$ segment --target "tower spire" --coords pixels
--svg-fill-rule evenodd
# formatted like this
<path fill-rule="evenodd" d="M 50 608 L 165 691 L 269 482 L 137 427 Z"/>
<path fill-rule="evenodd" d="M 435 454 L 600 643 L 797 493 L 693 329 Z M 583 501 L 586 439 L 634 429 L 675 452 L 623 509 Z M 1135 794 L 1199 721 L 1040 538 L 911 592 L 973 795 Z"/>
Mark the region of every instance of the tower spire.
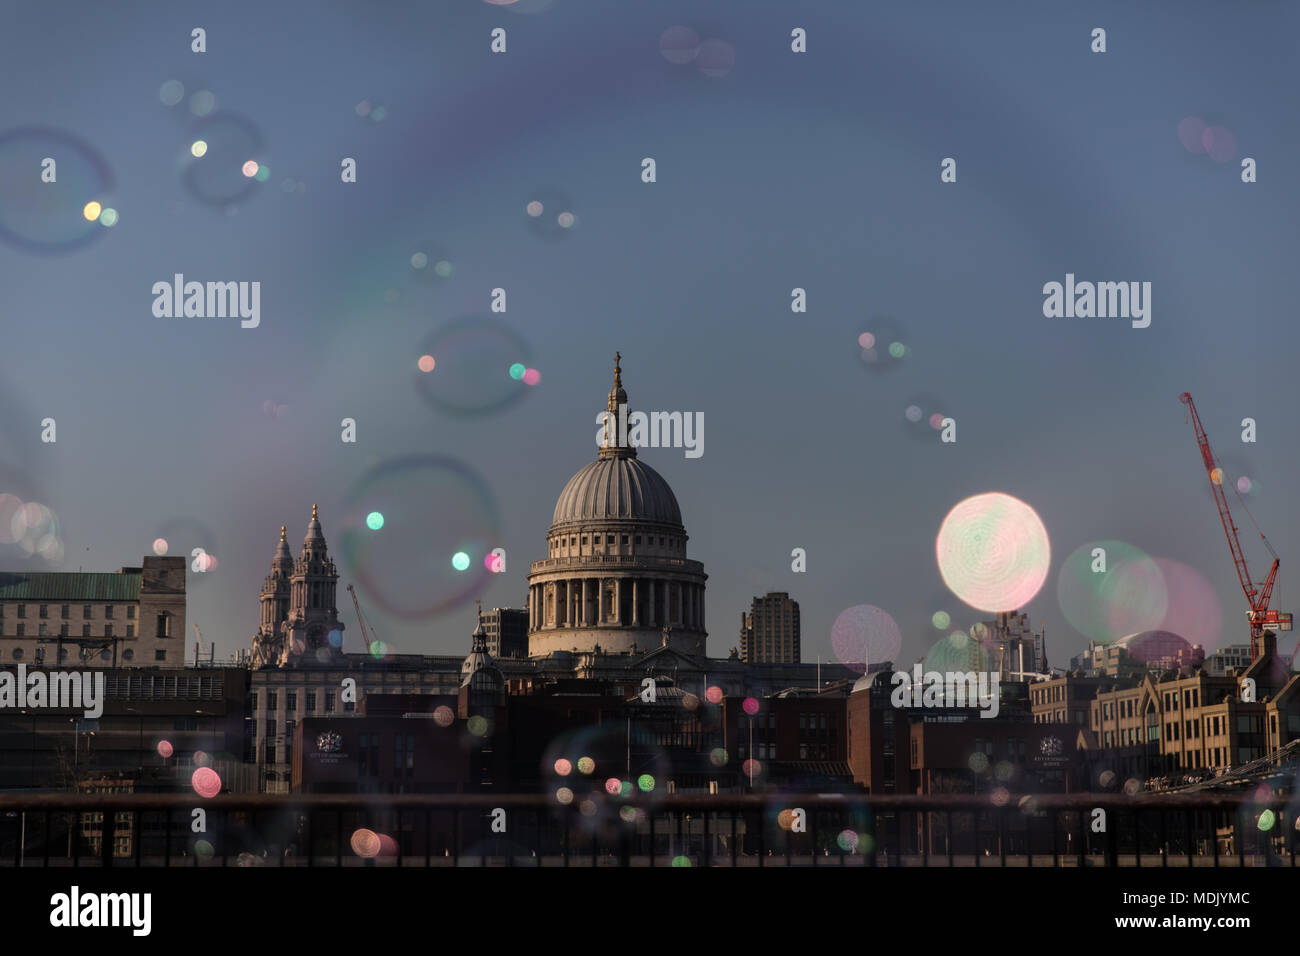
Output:
<path fill-rule="evenodd" d="M 614 381 L 609 393 L 606 410 L 607 416 L 605 420 L 603 442 L 598 454 L 599 458 L 620 457 L 636 457 L 636 449 L 626 443 L 627 394 L 622 385 L 621 376 L 621 353 L 616 351 L 614 373 Z"/>

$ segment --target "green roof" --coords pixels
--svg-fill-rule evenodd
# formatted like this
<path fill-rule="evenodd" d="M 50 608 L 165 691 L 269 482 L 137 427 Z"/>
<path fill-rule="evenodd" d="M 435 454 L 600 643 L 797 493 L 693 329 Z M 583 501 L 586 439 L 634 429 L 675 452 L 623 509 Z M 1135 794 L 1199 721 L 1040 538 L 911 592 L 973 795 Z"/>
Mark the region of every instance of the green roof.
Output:
<path fill-rule="evenodd" d="M 39 572 L 33 573 L 0 572 L 0 601 L 67 601 L 71 602 L 92 601 L 135 601 L 139 599 L 143 574 L 138 572 L 132 573 Z"/>

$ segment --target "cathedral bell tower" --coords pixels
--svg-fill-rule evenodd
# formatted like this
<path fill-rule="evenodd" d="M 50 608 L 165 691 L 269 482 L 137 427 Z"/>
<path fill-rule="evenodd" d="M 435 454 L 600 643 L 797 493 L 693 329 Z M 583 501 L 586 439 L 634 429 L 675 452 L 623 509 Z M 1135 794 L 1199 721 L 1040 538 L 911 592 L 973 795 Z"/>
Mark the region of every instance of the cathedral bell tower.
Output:
<path fill-rule="evenodd" d="M 312 515 L 299 557 L 294 564 L 290 578 L 290 596 L 286 625 L 287 637 L 281 666 L 292 666 L 302 661 L 310 663 L 324 663 L 326 658 L 338 656 L 341 651 L 341 639 L 337 648 L 327 638 L 331 631 L 343 632 L 344 626 L 339 618 L 336 604 L 337 568 L 329 556 L 318 515 L 317 506 L 313 504 Z"/>

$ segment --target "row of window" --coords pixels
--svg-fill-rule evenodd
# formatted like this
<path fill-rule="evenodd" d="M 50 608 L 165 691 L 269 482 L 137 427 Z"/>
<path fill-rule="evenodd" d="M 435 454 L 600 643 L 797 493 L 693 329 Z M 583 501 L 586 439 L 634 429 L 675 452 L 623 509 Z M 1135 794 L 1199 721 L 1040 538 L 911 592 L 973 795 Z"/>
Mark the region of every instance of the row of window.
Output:
<path fill-rule="evenodd" d="M 1164 739 L 1171 742 L 1181 740 L 1198 740 L 1202 737 L 1201 720 L 1168 721 L 1164 725 Z M 1107 747 L 1133 745 L 1141 742 L 1141 729 L 1134 726 L 1114 731 L 1104 731 L 1102 744 Z M 1213 737 L 1228 733 L 1229 721 L 1227 715 L 1212 715 L 1204 718 L 1205 736 Z M 1257 715 L 1237 715 L 1237 730 L 1238 734 L 1263 733 L 1263 719 Z M 1153 724 L 1147 726 L 1147 740 L 1152 741 L 1159 739 L 1159 728 Z M 1289 729 L 1300 729 L 1300 715 L 1289 715 L 1288 724 Z"/>
<path fill-rule="evenodd" d="M 220 676 L 179 676 L 146 673 L 129 675 L 109 676 L 106 682 L 106 695 L 115 699 L 198 699 L 221 700 L 224 696 L 224 683 Z"/>
<path fill-rule="evenodd" d="M 14 604 L 17 619 L 26 619 L 28 605 L 23 603 Z M 92 619 L 94 604 L 83 604 L 82 609 L 82 619 Z M 114 608 L 118 605 L 110 604 L 104 604 L 103 618 L 110 619 L 114 618 Z M 38 617 L 42 619 L 48 618 L 50 605 L 41 603 L 38 607 Z M 60 617 L 65 620 L 70 618 L 71 604 L 62 604 L 60 608 Z M 136 616 L 136 604 L 126 604 L 126 619 L 133 620 Z M 5 610 L 6 604 L 0 602 L 0 618 L 4 618 L 6 614 Z"/>
<path fill-rule="evenodd" d="M 20 638 L 28 636 L 25 623 L 20 621 L 16 625 L 16 629 L 14 635 L 5 635 L 1 632 L 0 637 L 11 636 Z M 30 636 L 51 636 L 48 625 L 43 622 L 38 625 L 37 633 Z M 105 623 L 102 636 L 109 638 L 115 637 L 114 625 Z M 130 638 L 136 636 L 136 629 L 134 624 L 126 624 L 124 637 Z M 59 629 L 58 636 L 66 637 L 70 636 L 70 626 L 66 623 L 62 623 Z M 92 637 L 91 624 L 87 623 L 82 625 L 81 637 Z M 156 636 L 162 637 L 167 635 L 160 634 Z"/>
<path fill-rule="evenodd" d="M 317 702 L 318 695 L 316 691 L 305 691 L 305 708 L 302 713 L 309 715 L 318 713 Z M 286 712 L 293 713 L 298 711 L 298 691 L 286 691 L 285 696 Z M 267 712 L 273 713 L 279 711 L 279 691 L 266 691 Z M 320 694 L 323 698 L 323 713 L 330 714 L 335 712 L 336 697 L 333 692 Z M 259 694 L 255 692 L 249 695 L 249 710 L 255 714 L 258 707 Z M 267 718 L 267 735 L 274 735 L 275 718 Z M 355 712 L 355 702 L 344 702 L 344 713 Z"/>
<path fill-rule="evenodd" d="M 1053 687 L 1037 689 L 1033 691 L 1033 702 L 1036 704 L 1043 704 L 1055 702 L 1059 702 L 1065 699 L 1065 689 L 1064 685 L 1057 685 Z"/>
<path fill-rule="evenodd" d="M 619 542 L 623 546 L 629 546 L 629 535 L 590 535 L 590 545 L 599 547 L 603 536 L 605 545 L 612 546 Z M 660 536 L 646 536 L 645 541 L 648 546 L 666 546 L 679 547 L 681 543 L 680 539 Z M 589 535 L 569 536 L 568 547 L 586 547 L 589 543 Z M 554 554 L 565 547 L 564 538 L 551 542 L 551 550 Z M 642 544 L 643 536 L 635 534 L 633 543 L 638 546 Z"/>

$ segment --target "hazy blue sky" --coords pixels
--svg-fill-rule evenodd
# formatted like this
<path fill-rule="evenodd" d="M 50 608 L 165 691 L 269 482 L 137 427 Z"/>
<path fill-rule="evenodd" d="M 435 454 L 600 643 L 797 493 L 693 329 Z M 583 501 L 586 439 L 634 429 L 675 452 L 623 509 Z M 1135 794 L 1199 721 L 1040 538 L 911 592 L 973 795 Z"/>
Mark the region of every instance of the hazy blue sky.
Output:
<path fill-rule="evenodd" d="M 192 588 L 190 614 L 222 656 L 248 644 L 258 622 L 257 596 L 283 522 L 296 552 L 315 501 L 336 554 L 345 499 L 366 469 L 411 454 L 449 455 L 484 475 L 496 499 L 508 567 L 483 594 L 486 604 L 523 604 L 527 561 L 543 557 L 554 501 L 569 477 L 590 460 L 616 348 L 633 408 L 703 412 L 705 455 L 643 451 L 677 492 L 695 558 L 706 564 L 710 652 L 724 657 L 751 595 L 786 589 L 802 604 L 805 659 L 830 656 L 829 626 L 847 606 L 875 603 L 898 618 L 909 658 L 938 638 L 929 616 L 944 608 L 961 627 L 983 616 L 947 595 L 934 559 L 934 537 L 948 508 L 975 492 L 1005 490 L 1037 508 L 1053 542 L 1049 582 L 1028 608 L 1059 665 L 1084 642 L 1057 608 L 1059 561 L 1084 542 L 1115 538 L 1194 567 L 1214 582 L 1228 629 L 1222 643 L 1245 641 L 1244 605 L 1177 393 L 1191 390 L 1224 462 L 1261 481 L 1252 508 L 1283 559 L 1275 608 L 1300 592 L 1300 514 L 1288 496 L 1300 459 L 1294 397 L 1297 176 L 1296 5 L 1281 3 L 998 3 L 556 2 L 535 14 L 463 0 L 453 3 L 7 4 L 0 14 L 1 128 L 56 127 L 90 143 L 112 170 L 119 224 L 91 243 L 56 256 L 0 244 L 0 463 L 10 491 L 53 507 L 66 537 L 65 569 L 135 565 L 168 519 L 187 517 L 210 529 L 220 567 Z M 454 418 L 423 400 L 412 382 L 423 341 L 447 321 L 485 311 L 495 286 L 509 291 L 504 323 L 526 342 L 543 382 L 497 414 Z M 231 213 L 199 201 L 185 183 L 183 153 L 197 132 L 187 97 L 204 88 L 261 132 L 272 177 Z M 150 287 L 178 272 L 201 281 L 261 281 L 261 327 L 241 330 L 237 319 L 156 319 Z M 1041 286 L 1070 272 L 1080 279 L 1152 282 L 1152 323 L 1043 317 Z M 468 649 L 473 604 L 416 621 L 395 619 L 359 587 L 375 629 L 399 652 L 459 653 Z M 678 23 L 735 47 L 735 68 L 716 78 L 661 56 L 659 35 Z M 855 339 L 878 316 L 893 316 L 912 352 L 884 375 L 863 366 Z M 1176 132 L 1188 115 L 1231 129 L 1239 148 L 1230 163 L 1188 153 Z M 545 190 L 567 194 L 578 223 L 554 242 L 534 234 L 523 207 Z M 959 423 L 955 445 L 909 435 L 903 409 L 927 394 Z M 418 517 L 441 506 L 435 489 L 385 530 L 438 552 L 438 525 Z M 419 279 L 409 256 L 436 245 L 455 268 L 445 280 Z M 357 579 L 344 561 L 339 600 L 353 649 L 358 631 L 342 585 Z M 169 78 L 184 83 L 187 100 L 164 107 L 158 89 Z M 0 181 L 0 211 L 37 187 Z M 46 567 L 0 545 L 0 568 Z M 1259 182 L 1240 183 L 1239 157 L 1257 159 Z M 507 28 L 508 53 L 489 53 L 489 30 Z M 58 444 L 41 445 L 39 421 L 56 417 Z M 358 444 L 339 442 L 341 418 L 358 420 Z M 808 289 L 808 313 L 790 313 L 790 289 Z M 363 99 L 388 111 L 382 123 L 357 117 Z M 343 156 L 358 160 L 358 183 L 338 181 Z M 1257 418 L 1258 444 L 1238 440 L 1244 416 Z M 958 183 L 940 183 L 939 162 L 958 159 Z M 807 548 L 808 573 L 790 572 L 791 548 Z M 1108 53 L 1090 53 L 1090 30 L 1107 29 Z M 643 156 L 657 159 L 658 183 L 639 181 Z M 789 51 L 794 26 L 808 30 L 808 53 Z M 208 53 L 189 51 L 194 26 L 206 28 Z M 1246 535 L 1247 554 L 1262 577 L 1264 551 Z"/>

